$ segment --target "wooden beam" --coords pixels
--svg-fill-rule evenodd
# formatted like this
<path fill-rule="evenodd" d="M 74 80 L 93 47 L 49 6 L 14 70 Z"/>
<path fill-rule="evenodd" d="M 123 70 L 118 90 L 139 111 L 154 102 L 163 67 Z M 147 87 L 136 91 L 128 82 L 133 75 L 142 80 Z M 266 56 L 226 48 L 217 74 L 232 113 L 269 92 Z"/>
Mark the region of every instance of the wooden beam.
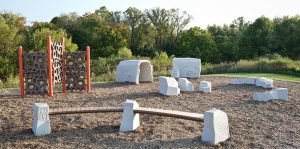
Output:
<path fill-rule="evenodd" d="M 61 108 L 49 109 L 49 115 L 56 115 L 67 114 L 71 114 L 88 113 L 97 113 L 114 112 L 123 112 L 123 107 L 81 107 L 77 108 Z"/>
<path fill-rule="evenodd" d="M 203 114 L 193 113 L 177 111 L 167 110 L 159 109 L 149 108 L 139 107 L 139 108 L 134 110 L 135 113 L 146 114 L 156 115 L 168 117 L 171 117 L 183 119 L 195 121 L 204 121 L 204 116 Z"/>

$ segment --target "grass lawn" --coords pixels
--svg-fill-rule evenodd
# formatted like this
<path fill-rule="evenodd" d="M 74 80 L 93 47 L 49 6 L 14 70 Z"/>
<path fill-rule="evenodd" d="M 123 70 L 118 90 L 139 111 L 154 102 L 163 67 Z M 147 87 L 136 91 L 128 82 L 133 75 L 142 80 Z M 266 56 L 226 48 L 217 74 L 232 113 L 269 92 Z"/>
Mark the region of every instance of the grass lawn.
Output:
<path fill-rule="evenodd" d="M 264 77 L 277 80 L 281 80 L 285 81 L 294 82 L 300 83 L 300 76 L 285 74 L 268 73 L 226 73 L 222 74 L 210 74 L 206 76 L 216 76 L 239 77 Z"/>

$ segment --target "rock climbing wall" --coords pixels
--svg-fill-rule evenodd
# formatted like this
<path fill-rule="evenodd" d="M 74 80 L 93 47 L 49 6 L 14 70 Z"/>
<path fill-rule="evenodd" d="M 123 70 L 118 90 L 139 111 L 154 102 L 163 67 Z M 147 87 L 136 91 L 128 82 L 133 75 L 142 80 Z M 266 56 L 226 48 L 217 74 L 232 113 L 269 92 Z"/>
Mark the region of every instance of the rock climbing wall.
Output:
<path fill-rule="evenodd" d="M 62 43 L 55 42 L 51 44 L 52 57 L 53 63 L 53 69 L 52 67 L 53 73 L 53 81 L 54 85 L 57 84 L 63 83 L 62 82 L 62 77 L 63 75 L 62 70 L 63 66 L 62 61 L 63 50 L 63 46 Z"/>
<path fill-rule="evenodd" d="M 72 91 L 82 91 L 86 90 L 86 52 L 82 51 L 78 51 L 74 52 L 66 51 L 64 55 L 64 58 L 66 62 L 66 78 L 67 90 Z"/>
<path fill-rule="evenodd" d="M 47 69 L 47 54 L 44 52 L 24 52 L 24 76 L 26 85 L 25 88 L 26 94 L 47 94 L 48 92 L 48 85 L 47 78 L 48 80 Z"/>

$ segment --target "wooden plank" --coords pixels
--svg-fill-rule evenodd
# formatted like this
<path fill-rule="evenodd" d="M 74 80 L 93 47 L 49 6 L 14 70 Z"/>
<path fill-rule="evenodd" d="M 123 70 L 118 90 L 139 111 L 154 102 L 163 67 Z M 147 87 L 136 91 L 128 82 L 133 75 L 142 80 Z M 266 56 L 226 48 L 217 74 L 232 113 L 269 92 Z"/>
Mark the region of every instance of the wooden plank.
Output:
<path fill-rule="evenodd" d="M 81 107 L 77 108 L 61 108 L 49 109 L 49 115 L 55 115 L 66 114 L 70 114 L 87 113 L 97 113 L 114 112 L 123 112 L 123 107 Z"/>
<path fill-rule="evenodd" d="M 135 113 L 146 114 L 158 115 L 160 116 L 171 117 L 183 119 L 195 121 L 204 121 L 204 116 L 203 114 L 193 113 L 177 111 L 167 110 L 151 108 L 138 107 L 140 108 L 138 108 L 134 110 Z"/>

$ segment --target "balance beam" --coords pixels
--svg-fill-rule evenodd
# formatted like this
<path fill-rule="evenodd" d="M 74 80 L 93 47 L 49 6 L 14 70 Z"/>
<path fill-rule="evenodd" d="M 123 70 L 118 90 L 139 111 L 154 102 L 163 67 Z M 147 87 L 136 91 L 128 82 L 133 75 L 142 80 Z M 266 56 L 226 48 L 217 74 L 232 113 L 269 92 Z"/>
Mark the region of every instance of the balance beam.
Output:
<path fill-rule="evenodd" d="M 202 140 L 208 142 L 215 144 L 224 141 L 229 138 L 229 130 L 227 114 L 219 110 L 214 108 L 208 111 L 203 114 L 184 112 L 151 108 L 140 107 L 136 101 L 131 100 L 127 100 L 122 107 L 90 107 L 68 108 L 59 108 L 49 109 L 48 105 L 44 103 L 35 103 L 33 107 L 33 111 L 34 119 L 32 131 L 33 131 L 34 135 L 39 136 L 45 135 L 51 133 L 50 121 L 49 116 L 52 115 L 75 114 L 88 113 L 103 113 L 114 112 L 118 113 L 122 112 L 122 116 L 120 128 L 120 132 L 125 132 L 132 131 L 139 127 L 140 123 L 139 114 L 146 114 L 162 116 L 166 117 L 170 117 L 200 122 L 204 122 L 204 131 L 202 136 Z"/>
<path fill-rule="evenodd" d="M 63 108 L 49 109 L 49 110 L 48 114 L 51 115 L 55 115 L 68 114 L 72 114 L 89 113 L 98 113 L 115 112 L 123 112 L 123 107 L 81 107 L 77 108 Z"/>
<path fill-rule="evenodd" d="M 193 113 L 177 111 L 167 110 L 160 109 L 148 108 L 140 107 L 136 109 L 134 109 L 134 113 L 145 114 L 155 115 L 167 117 L 170 117 L 182 119 L 195 121 L 199 121 L 203 122 L 204 120 L 204 116 L 203 114 Z"/>

